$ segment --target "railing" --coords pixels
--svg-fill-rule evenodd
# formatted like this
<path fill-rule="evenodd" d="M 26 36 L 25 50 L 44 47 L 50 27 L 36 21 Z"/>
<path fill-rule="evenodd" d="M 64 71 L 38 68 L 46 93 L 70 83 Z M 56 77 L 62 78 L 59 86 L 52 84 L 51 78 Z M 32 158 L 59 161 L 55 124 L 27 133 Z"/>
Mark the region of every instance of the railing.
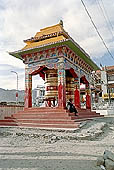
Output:
<path fill-rule="evenodd" d="M 111 101 L 110 103 L 107 101 L 101 101 L 103 100 L 96 102 L 98 103 L 94 102 L 92 104 L 92 109 L 95 110 L 114 110 L 114 101 Z"/>
<path fill-rule="evenodd" d="M 24 107 L 23 106 L 9 105 L 0 105 L 0 119 L 4 119 L 5 116 L 10 116 L 10 115 L 18 112 L 19 111 L 24 110 Z"/>

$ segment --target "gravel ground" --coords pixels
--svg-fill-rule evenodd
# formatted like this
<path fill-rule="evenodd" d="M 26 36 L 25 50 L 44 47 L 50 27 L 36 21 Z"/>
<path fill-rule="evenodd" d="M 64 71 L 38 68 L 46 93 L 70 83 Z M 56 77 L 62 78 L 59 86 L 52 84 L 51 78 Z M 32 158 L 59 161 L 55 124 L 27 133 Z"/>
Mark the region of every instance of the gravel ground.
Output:
<path fill-rule="evenodd" d="M 80 128 L 74 131 L 54 130 L 54 131 L 26 128 L 0 128 L 0 170 L 30 170 L 100 170 L 101 168 L 96 165 L 96 161 L 99 156 L 102 156 L 105 150 L 109 150 L 114 152 L 114 118 L 105 118 L 95 119 L 83 124 Z"/>

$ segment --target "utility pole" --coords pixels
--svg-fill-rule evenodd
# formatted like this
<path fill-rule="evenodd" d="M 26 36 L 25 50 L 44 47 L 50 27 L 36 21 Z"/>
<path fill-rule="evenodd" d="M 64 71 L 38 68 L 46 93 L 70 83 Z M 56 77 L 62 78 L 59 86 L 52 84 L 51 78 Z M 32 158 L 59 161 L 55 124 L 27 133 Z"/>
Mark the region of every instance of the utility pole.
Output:
<path fill-rule="evenodd" d="M 108 82 L 109 78 L 108 77 L 107 69 L 106 71 L 107 75 L 107 87 L 109 99 L 109 106 L 111 102 L 111 101 L 110 88 Z"/>

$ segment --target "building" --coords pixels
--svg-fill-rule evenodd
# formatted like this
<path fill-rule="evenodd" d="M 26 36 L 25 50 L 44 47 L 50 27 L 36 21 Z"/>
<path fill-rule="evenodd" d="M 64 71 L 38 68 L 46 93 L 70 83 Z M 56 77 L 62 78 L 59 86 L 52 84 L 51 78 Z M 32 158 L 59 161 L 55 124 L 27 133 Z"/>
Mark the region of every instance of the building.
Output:
<path fill-rule="evenodd" d="M 45 86 L 41 85 L 38 85 L 36 89 L 37 92 L 35 100 L 35 106 L 42 106 L 44 102 L 45 96 Z"/>
<path fill-rule="evenodd" d="M 41 29 L 39 33 L 38 31 L 35 36 L 23 41 L 26 43 L 24 48 L 20 50 L 13 52 L 9 54 L 20 59 L 24 62 L 25 66 L 25 102 L 24 111 L 22 111 L 9 117 L 7 117 L 2 121 L 0 123 L 1 126 L 14 126 L 29 127 L 50 128 L 63 128 L 68 129 L 75 128 L 79 127 L 80 121 L 87 120 L 89 118 L 101 116 L 95 112 L 91 112 L 91 87 L 94 87 L 96 81 L 94 78 L 93 73 L 100 68 L 93 62 L 88 54 L 70 37 L 68 33 L 64 30 L 62 20 L 60 23 L 52 26 Z M 45 101 L 45 107 L 40 107 L 32 108 L 32 76 L 39 74 L 45 82 L 45 95 L 43 100 Z M 70 113 L 66 108 L 66 101 L 72 98 L 74 103 L 77 108 L 78 112 L 78 116 L 75 115 L 75 113 Z M 81 84 L 85 86 L 85 109 L 81 109 L 81 104 L 80 97 L 81 93 L 80 86 Z M 39 95 L 44 95 L 44 91 Z"/>
<path fill-rule="evenodd" d="M 8 53 L 22 60 L 25 64 L 25 108 L 32 107 L 32 76 L 39 74 L 45 82 L 45 87 L 46 91 L 45 94 L 45 98 L 46 106 L 50 107 L 55 104 L 55 100 L 58 104 L 58 107 L 66 108 L 66 101 L 72 98 L 74 102 L 76 107 L 80 108 L 80 84 L 85 84 L 86 100 L 86 108 L 91 109 L 91 99 L 90 95 L 91 91 L 90 86 L 92 83 L 94 87 L 94 79 L 92 79 L 92 72 L 98 70 L 99 68 L 91 59 L 89 55 L 70 37 L 68 33 L 64 30 L 62 20 L 60 23 L 53 26 L 47 27 L 40 30 L 40 32 L 37 32 L 35 36 L 23 41 L 26 43 L 24 48 L 18 51 Z"/>
<path fill-rule="evenodd" d="M 106 67 L 102 68 L 101 75 L 101 80 L 102 92 L 102 96 L 104 100 L 110 100 L 108 101 L 114 100 L 114 66 L 104 66 Z"/>

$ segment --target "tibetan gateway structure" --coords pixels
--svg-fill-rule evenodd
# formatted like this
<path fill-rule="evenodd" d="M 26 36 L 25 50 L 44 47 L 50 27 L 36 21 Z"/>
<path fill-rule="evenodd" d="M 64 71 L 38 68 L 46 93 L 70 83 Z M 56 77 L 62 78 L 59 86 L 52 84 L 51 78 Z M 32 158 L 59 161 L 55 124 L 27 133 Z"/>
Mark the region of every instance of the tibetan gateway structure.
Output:
<path fill-rule="evenodd" d="M 24 126 L 40 127 L 44 128 L 46 127 L 53 128 L 76 128 L 78 125 L 81 119 L 84 120 L 90 118 L 100 116 L 94 112 L 91 112 L 91 99 L 90 95 L 91 91 L 90 89 L 90 85 L 93 81 L 91 75 L 92 71 L 95 71 L 99 69 L 97 65 L 92 61 L 87 53 L 70 37 L 63 27 L 63 23 L 61 20 L 59 24 L 41 29 L 39 33 L 38 31 L 35 36 L 30 38 L 31 39 L 23 40 L 26 44 L 24 48 L 18 51 L 10 52 L 10 55 L 20 59 L 24 62 L 25 66 L 25 108 L 23 112 L 12 115 L 13 123 L 17 125 Z M 32 76 L 36 75 L 39 74 L 45 82 L 45 107 L 37 108 L 32 108 Z M 86 90 L 86 109 L 81 109 L 80 100 L 80 85 L 81 83 L 85 84 Z M 66 109 L 66 103 L 71 97 L 78 111 L 78 117 L 73 113 L 69 113 Z"/>

